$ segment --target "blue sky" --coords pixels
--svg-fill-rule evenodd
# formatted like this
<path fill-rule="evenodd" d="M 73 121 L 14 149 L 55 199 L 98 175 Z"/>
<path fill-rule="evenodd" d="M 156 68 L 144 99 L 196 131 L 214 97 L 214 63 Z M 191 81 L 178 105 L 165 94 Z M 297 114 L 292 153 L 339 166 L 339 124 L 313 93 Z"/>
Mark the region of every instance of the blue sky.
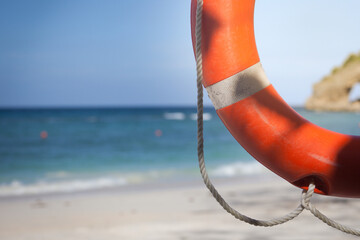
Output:
<path fill-rule="evenodd" d="M 190 34 L 190 1 L 140 0 L 136 1 L 104 0 L 31 0 L 5 0 L 0 2 L 0 107 L 63 106 L 108 106 L 194 105 L 196 97 L 195 82 L 195 62 L 193 57 Z M 293 105 L 302 105 L 311 93 L 312 85 L 326 74 L 335 66 L 340 64 L 350 52 L 360 52 L 360 32 L 357 27 L 360 22 L 360 0 L 341 0 L 293 1 L 286 0 L 262 1 L 258 0 L 256 5 L 255 18 L 255 31 L 260 57 L 269 79 L 287 102 Z M 211 104 L 207 98 L 206 103 Z"/>

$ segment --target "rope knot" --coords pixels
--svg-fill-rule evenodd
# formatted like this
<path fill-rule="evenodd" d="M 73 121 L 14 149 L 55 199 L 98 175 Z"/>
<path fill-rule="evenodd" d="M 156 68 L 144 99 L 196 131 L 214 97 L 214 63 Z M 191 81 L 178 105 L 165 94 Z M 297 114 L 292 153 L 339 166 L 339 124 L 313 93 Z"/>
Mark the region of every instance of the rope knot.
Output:
<path fill-rule="evenodd" d="M 301 203 L 302 207 L 303 207 L 308 210 L 310 210 L 310 200 L 314 192 L 315 188 L 315 185 L 312 181 L 309 185 L 308 190 L 303 190 L 302 195 Z"/>

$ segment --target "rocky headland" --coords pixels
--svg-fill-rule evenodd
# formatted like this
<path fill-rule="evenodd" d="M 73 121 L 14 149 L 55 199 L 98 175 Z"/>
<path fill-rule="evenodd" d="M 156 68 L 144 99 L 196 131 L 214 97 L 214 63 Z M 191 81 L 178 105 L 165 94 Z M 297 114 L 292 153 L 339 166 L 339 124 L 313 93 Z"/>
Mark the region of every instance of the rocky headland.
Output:
<path fill-rule="evenodd" d="M 310 110 L 321 111 L 360 111 L 360 98 L 354 101 L 350 101 L 349 97 L 352 89 L 357 83 L 360 83 L 360 53 L 356 54 L 351 54 L 340 67 L 335 67 L 329 75 L 324 77 L 320 82 L 316 83 L 313 87 L 313 94 L 307 101 L 305 105 L 306 109 Z"/>

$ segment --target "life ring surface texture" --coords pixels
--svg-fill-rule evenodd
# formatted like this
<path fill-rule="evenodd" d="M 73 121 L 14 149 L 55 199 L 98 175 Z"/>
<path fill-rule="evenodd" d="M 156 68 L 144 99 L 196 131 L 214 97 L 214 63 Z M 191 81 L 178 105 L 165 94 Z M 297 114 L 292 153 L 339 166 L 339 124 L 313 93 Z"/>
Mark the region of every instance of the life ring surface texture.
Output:
<path fill-rule="evenodd" d="M 203 8 L 201 49 L 203 57 L 203 83 L 215 107 L 217 113 L 227 128 L 237 141 L 257 160 L 272 171 L 296 186 L 305 189 L 311 181 L 315 181 L 316 192 L 321 194 L 346 197 L 360 197 L 360 137 L 342 134 L 327 130 L 309 122 L 294 111 L 281 97 L 276 91 L 267 78 L 261 65 L 256 46 L 253 21 L 254 15 L 255 0 L 204 0 Z M 196 0 L 192 0 L 191 13 L 192 36 L 193 46 L 195 46 Z"/>

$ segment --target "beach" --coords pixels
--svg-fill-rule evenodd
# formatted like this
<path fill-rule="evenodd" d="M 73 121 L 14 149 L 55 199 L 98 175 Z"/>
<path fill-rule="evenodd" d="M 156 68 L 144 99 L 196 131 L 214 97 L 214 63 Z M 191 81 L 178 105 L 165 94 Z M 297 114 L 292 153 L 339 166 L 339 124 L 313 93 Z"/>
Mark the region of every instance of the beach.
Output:
<path fill-rule="evenodd" d="M 280 226 L 270 228 L 256 227 L 238 221 L 224 211 L 212 197 L 199 178 L 193 182 L 146 184 L 129 187 L 121 187 L 99 190 L 73 193 L 53 194 L 3 198 L 0 201 L 0 239 L 14 240 L 31 239 L 65 239 L 69 240 L 90 239 L 104 240 L 111 239 L 214 239 L 352 239 L 356 238 L 332 229 L 305 211 L 297 218 Z M 227 201 L 239 211 L 255 218 L 266 219 L 283 215 L 295 208 L 299 202 L 301 190 L 272 175 L 255 179 L 242 178 L 216 179 L 215 183 Z M 353 199 L 332 198 L 315 196 L 313 200 L 317 207 L 328 215 L 341 222 L 355 227 L 358 220 L 358 212 L 360 208 L 360 201 Z"/>
<path fill-rule="evenodd" d="M 0 239 L 9 240 L 90 240 L 137 239 L 141 240 L 242 239 L 355 239 L 329 227 L 306 211 L 290 222 L 271 228 L 255 227 L 239 221 L 224 211 L 205 187 L 200 176 L 196 155 L 196 107 L 183 108 L 32 109 L 0 111 Z M 208 172 L 218 190 L 231 205 L 240 212 L 257 219 L 268 219 L 285 215 L 297 207 L 300 201 L 301 191 L 272 173 L 252 158 L 232 137 L 218 118 L 213 108 L 207 108 L 204 115 L 205 156 Z M 319 209 L 333 219 L 350 226 L 357 227 L 360 200 L 314 196 L 313 202 Z M 317 113 L 298 108 L 298 112 L 321 126 L 338 132 L 360 134 L 357 113 Z"/>
<path fill-rule="evenodd" d="M 282 1 L 280 6 L 266 0 L 255 5 L 255 1 L 114 1 L 28 1 L 1 1 L 0 74 L 0 240 L 286 240 L 291 239 L 342 240 L 356 238 L 329 227 L 306 210 L 289 222 L 273 227 L 256 227 L 240 221 L 223 209 L 206 187 L 199 171 L 199 164 L 203 176 L 208 175 L 219 193 L 237 212 L 257 220 L 277 220 L 299 208 L 304 192 L 284 179 L 301 186 L 311 179 L 317 184 L 317 190 L 334 195 L 355 196 L 359 199 L 330 197 L 313 194 L 311 201 L 326 216 L 344 225 L 360 229 L 360 172 L 360 85 L 360 67 L 359 38 L 353 26 L 360 21 L 360 1 L 312 1 L 311 5 L 298 1 Z"/>

